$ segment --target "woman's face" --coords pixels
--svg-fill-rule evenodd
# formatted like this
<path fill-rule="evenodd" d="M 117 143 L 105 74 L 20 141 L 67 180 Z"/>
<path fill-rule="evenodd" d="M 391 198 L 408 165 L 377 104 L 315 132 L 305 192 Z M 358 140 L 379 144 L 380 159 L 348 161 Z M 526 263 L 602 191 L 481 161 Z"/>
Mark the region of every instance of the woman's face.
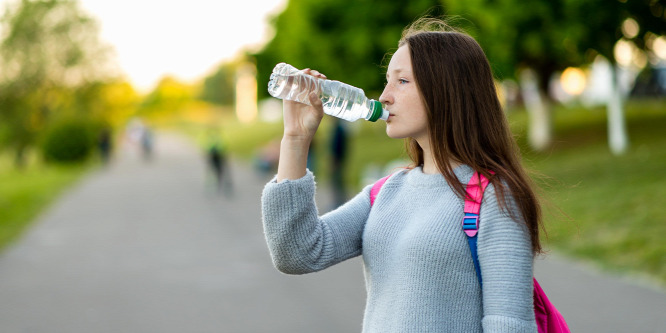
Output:
<path fill-rule="evenodd" d="M 386 76 L 387 83 L 383 92 L 379 100 L 390 113 L 387 123 L 387 135 L 392 138 L 413 138 L 420 143 L 426 143 L 428 139 L 428 131 L 426 110 L 417 86 L 413 72 L 410 54 L 408 45 L 405 44 L 397 50 L 391 59 Z"/>

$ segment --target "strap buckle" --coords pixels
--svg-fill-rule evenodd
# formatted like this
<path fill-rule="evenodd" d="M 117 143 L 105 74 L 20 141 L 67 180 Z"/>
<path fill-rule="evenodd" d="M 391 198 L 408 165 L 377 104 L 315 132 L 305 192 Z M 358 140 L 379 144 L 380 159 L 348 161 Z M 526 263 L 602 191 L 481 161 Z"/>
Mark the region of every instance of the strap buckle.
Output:
<path fill-rule="evenodd" d="M 476 214 L 470 213 L 466 213 L 466 216 L 463 217 L 462 224 L 463 230 L 467 235 L 469 237 L 474 237 L 478 233 L 479 221 L 479 216 Z"/>

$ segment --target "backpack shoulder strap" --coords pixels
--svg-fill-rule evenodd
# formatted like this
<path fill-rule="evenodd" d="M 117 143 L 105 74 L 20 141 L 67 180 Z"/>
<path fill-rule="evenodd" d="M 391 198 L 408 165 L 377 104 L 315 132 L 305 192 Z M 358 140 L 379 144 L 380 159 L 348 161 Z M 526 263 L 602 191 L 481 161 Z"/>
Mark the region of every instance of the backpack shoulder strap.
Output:
<path fill-rule="evenodd" d="M 389 175 L 380 179 L 374 183 L 372 189 L 371 187 L 370 196 L 370 200 L 371 208 L 374 204 L 374 202 L 381 188 L 391 175 Z"/>
<path fill-rule="evenodd" d="M 476 171 L 466 188 L 467 196 L 465 199 L 465 204 L 463 222 L 463 230 L 467 236 L 468 241 L 475 267 L 479 284 L 482 289 L 482 281 L 477 249 L 477 240 L 479 224 L 479 217 L 480 207 L 485 189 L 489 183 L 488 179 Z M 535 278 L 533 278 L 533 296 L 535 317 L 539 332 L 547 332 L 570 333 L 570 330 L 564 318 L 554 305 L 551 303 Z"/>
<path fill-rule="evenodd" d="M 462 227 L 467 237 L 479 284 L 482 286 L 482 281 L 480 267 L 477 250 L 477 239 L 479 224 L 479 218 L 480 208 L 484 192 L 490 181 L 486 177 L 479 173 L 475 172 L 466 187 L 466 194 L 464 210 L 464 215 L 462 223 Z"/>

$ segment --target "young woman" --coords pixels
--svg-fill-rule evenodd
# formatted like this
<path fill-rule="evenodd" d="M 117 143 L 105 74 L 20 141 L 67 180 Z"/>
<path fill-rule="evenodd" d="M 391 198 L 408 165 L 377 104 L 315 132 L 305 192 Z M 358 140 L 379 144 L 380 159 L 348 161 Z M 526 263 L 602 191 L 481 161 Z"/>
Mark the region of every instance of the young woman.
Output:
<path fill-rule="evenodd" d="M 321 103 L 313 93 L 309 98 L 313 106 L 284 101 L 284 128 L 277 177 L 266 185 L 262 198 L 263 219 L 266 237 L 275 266 L 284 273 L 300 274 L 318 271 L 358 255 L 363 255 L 367 293 L 367 301 L 363 325 L 363 332 L 536 332 L 532 293 L 533 256 L 540 251 L 539 235 L 540 209 L 529 179 L 521 167 L 518 152 L 497 96 L 489 63 L 477 42 L 467 34 L 451 31 L 431 31 L 411 28 L 406 30 L 388 66 L 387 83 L 380 100 L 390 113 L 386 130 L 388 137 L 406 140 L 414 166 L 395 173 L 386 181 L 372 207 L 370 201 L 371 185 L 338 209 L 319 217 L 314 199 L 315 189 L 314 177 L 306 168 L 307 148 L 318 127 L 323 114 Z M 478 253 L 483 283 L 480 287 L 465 235 L 461 229 L 466 185 L 476 170 L 491 180 L 481 205 Z M 305 70 L 311 75 L 325 78 L 315 70 Z"/>

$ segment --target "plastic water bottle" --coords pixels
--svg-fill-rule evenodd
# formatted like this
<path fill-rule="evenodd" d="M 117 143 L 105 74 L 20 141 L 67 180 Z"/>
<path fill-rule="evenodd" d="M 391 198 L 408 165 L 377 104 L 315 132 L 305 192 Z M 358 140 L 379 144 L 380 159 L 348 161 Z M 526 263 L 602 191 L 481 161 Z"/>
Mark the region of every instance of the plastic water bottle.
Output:
<path fill-rule="evenodd" d="M 295 101 L 309 105 L 308 94 L 314 91 L 322 100 L 324 113 L 352 122 L 361 119 L 374 122 L 378 119 L 388 120 L 389 112 L 384 110 L 380 102 L 367 98 L 363 90 L 338 81 L 321 79 L 308 75 L 286 63 L 279 63 L 274 68 L 268 84 L 268 92 L 274 97 L 281 99 Z"/>

